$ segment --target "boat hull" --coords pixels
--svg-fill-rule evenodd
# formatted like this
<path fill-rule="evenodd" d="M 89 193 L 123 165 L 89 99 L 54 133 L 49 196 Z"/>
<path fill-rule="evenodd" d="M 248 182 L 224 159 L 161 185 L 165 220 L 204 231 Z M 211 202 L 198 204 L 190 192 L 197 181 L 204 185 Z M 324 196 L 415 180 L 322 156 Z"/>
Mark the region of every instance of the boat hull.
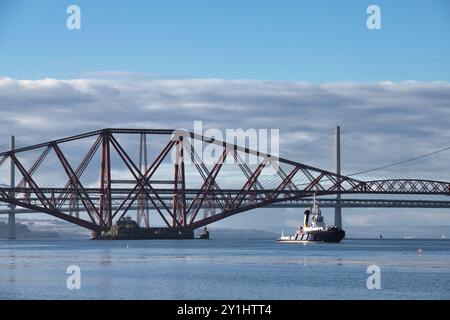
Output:
<path fill-rule="evenodd" d="M 163 240 L 174 239 L 194 239 L 194 232 L 192 229 L 162 228 L 131 228 L 129 229 L 120 229 L 119 232 L 109 232 L 101 235 L 95 239 L 100 240 L 146 240 L 159 239 Z"/>
<path fill-rule="evenodd" d="M 197 239 L 210 239 L 209 232 L 205 232 L 207 233 L 203 233 L 198 236 Z"/>
<path fill-rule="evenodd" d="M 285 238 L 278 239 L 277 241 L 281 243 L 300 243 L 311 242 L 334 243 L 339 243 L 345 236 L 345 230 L 334 230 L 332 231 L 312 231 L 306 232 L 289 237 Z"/>

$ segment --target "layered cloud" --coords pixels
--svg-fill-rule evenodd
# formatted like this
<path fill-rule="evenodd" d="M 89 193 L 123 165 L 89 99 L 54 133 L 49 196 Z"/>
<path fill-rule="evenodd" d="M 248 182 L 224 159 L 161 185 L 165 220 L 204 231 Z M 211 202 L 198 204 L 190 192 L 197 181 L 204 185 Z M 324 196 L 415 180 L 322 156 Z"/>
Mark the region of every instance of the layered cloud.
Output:
<path fill-rule="evenodd" d="M 280 151 L 282 156 L 311 160 L 327 157 L 331 158 L 332 137 L 326 141 L 318 141 L 314 147 L 297 147 L 333 130 L 337 124 L 342 126 L 345 158 L 375 163 L 387 163 L 426 153 L 450 145 L 450 83 L 438 82 L 327 83 L 321 84 L 298 82 L 255 81 L 211 79 L 148 79 L 143 76 L 135 77 L 129 76 L 122 79 L 84 79 L 62 80 L 56 79 L 22 80 L 0 77 L 0 116 L 2 120 L 0 128 L 0 146 L 5 147 L 10 134 L 16 134 L 19 144 L 24 145 L 106 127 L 181 128 L 192 129 L 194 120 L 202 120 L 205 128 L 271 128 L 280 129 Z M 421 173 L 450 179 L 449 153 L 436 160 L 429 159 L 421 163 Z"/>
<path fill-rule="evenodd" d="M 345 83 L 333 83 L 317 84 L 297 82 L 248 81 L 232 81 L 217 79 L 181 79 L 149 80 L 142 77 L 126 77 L 125 80 L 86 79 L 60 80 L 55 79 L 23 80 L 0 78 L 0 115 L 2 119 L 0 134 L 5 137 L 14 132 L 25 144 L 104 127 L 192 128 L 194 120 L 203 120 L 205 128 L 280 128 L 282 152 L 290 156 L 297 145 L 307 142 L 331 130 L 338 124 L 342 125 L 343 142 L 349 152 L 361 152 L 373 158 L 394 160 L 431 151 L 449 144 L 450 132 L 450 84 L 443 82 L 425 83 L 421 82 Z"/>

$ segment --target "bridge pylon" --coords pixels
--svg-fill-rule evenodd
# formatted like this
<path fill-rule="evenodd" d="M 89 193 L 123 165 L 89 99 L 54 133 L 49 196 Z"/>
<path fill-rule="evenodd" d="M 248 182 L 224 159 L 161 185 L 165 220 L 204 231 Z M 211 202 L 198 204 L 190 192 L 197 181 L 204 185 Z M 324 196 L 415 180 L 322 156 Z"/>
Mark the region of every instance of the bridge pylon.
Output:
<path fill-rule="evenodd" d="M 338 228 L 342 229 L 342 210 L 340 202 L 341 198 L 341 195 L 340 190 L 341 192 L 340 180 L 339 176 L 341 175 L 341 155 L 340 130 L 340 126 L 336 126 L 335 137 L 335 166 L 337 178 L 336 189 L 337 189 L 336 198 L 336 203 L 334 219 L 335 220 L 335 224 Z"/>
<path fill-rule="evenodd" d="M 137 219 L 137 223 L 141 226 L 143 222 L 145 228 L 150 228 L 149 217 L 149 200 L 147 194 L 141 191 L 138 198 Z M 144 175 L 148 168 L 148 164 L 147 141 L 145 132 L 140 134 L 139 155 L 139 168 L 141 175 Z"/>

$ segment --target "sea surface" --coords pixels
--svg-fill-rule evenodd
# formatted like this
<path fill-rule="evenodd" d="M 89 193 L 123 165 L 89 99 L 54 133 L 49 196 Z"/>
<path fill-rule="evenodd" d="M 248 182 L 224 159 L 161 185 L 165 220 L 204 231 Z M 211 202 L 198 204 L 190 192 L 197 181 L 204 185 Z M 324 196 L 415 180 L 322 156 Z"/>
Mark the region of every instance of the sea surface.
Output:
<path fill-rule="evenodd" d="M 0 299 L 346 299 L 450 299 L 450 240 L 345 239 L 341 244 L 280 244 L 271 239 L 156 240 L 140 241 L 112 241 L 40 239 L 30 240 L 0 241 Z M 380 266 L 380 289 L 368 289 L 367 280 L 372 274 L 366 273 L 370 265 Z M 80 278 L 73 278 L 78 272 L 67 274 L 68 266 L 78 266 Z M 70 288 L 76 283 L 80 283 L 80 289 L 67 289 L 68 276 Z"/>

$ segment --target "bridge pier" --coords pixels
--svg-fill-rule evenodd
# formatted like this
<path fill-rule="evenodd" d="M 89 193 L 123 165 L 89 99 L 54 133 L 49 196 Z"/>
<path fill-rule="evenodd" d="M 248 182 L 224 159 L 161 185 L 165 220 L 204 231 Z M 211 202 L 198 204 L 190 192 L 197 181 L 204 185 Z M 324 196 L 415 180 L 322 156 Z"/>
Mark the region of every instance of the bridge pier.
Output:
<path fill-rule="evenodd" d="M 15 205 L 11 204 L 9 205 L 10 209 L 8 216 L 8 224 L 7 239 L 16 239 L 16 235 L 15 216 Z M 10 184 L 11 188 L 15 188 L 15 166 L 13 161 L 11 158 L 10 167 Z M 10 146 L 10 150 L 14 150 L 15 148 L 15 137 L 11 135 Z"/>
<path fill-rule="evenodd" d="M 341 163 L 340 142 L 340 126 L 336 126 L 335 141 L 335 161 L 336 173 L 337 175 L 341 175 Z M 334 218 L 335 220 L 335 224 L 338 228 L 342 229 L 342 211 L 340 202 L 341 198 L 341 194 L 339 193 L 340 189 L 340 185 L 339 183 L 337 184 L 338 192 L 336 195 L 336 201 L 335 214 Z"/>

